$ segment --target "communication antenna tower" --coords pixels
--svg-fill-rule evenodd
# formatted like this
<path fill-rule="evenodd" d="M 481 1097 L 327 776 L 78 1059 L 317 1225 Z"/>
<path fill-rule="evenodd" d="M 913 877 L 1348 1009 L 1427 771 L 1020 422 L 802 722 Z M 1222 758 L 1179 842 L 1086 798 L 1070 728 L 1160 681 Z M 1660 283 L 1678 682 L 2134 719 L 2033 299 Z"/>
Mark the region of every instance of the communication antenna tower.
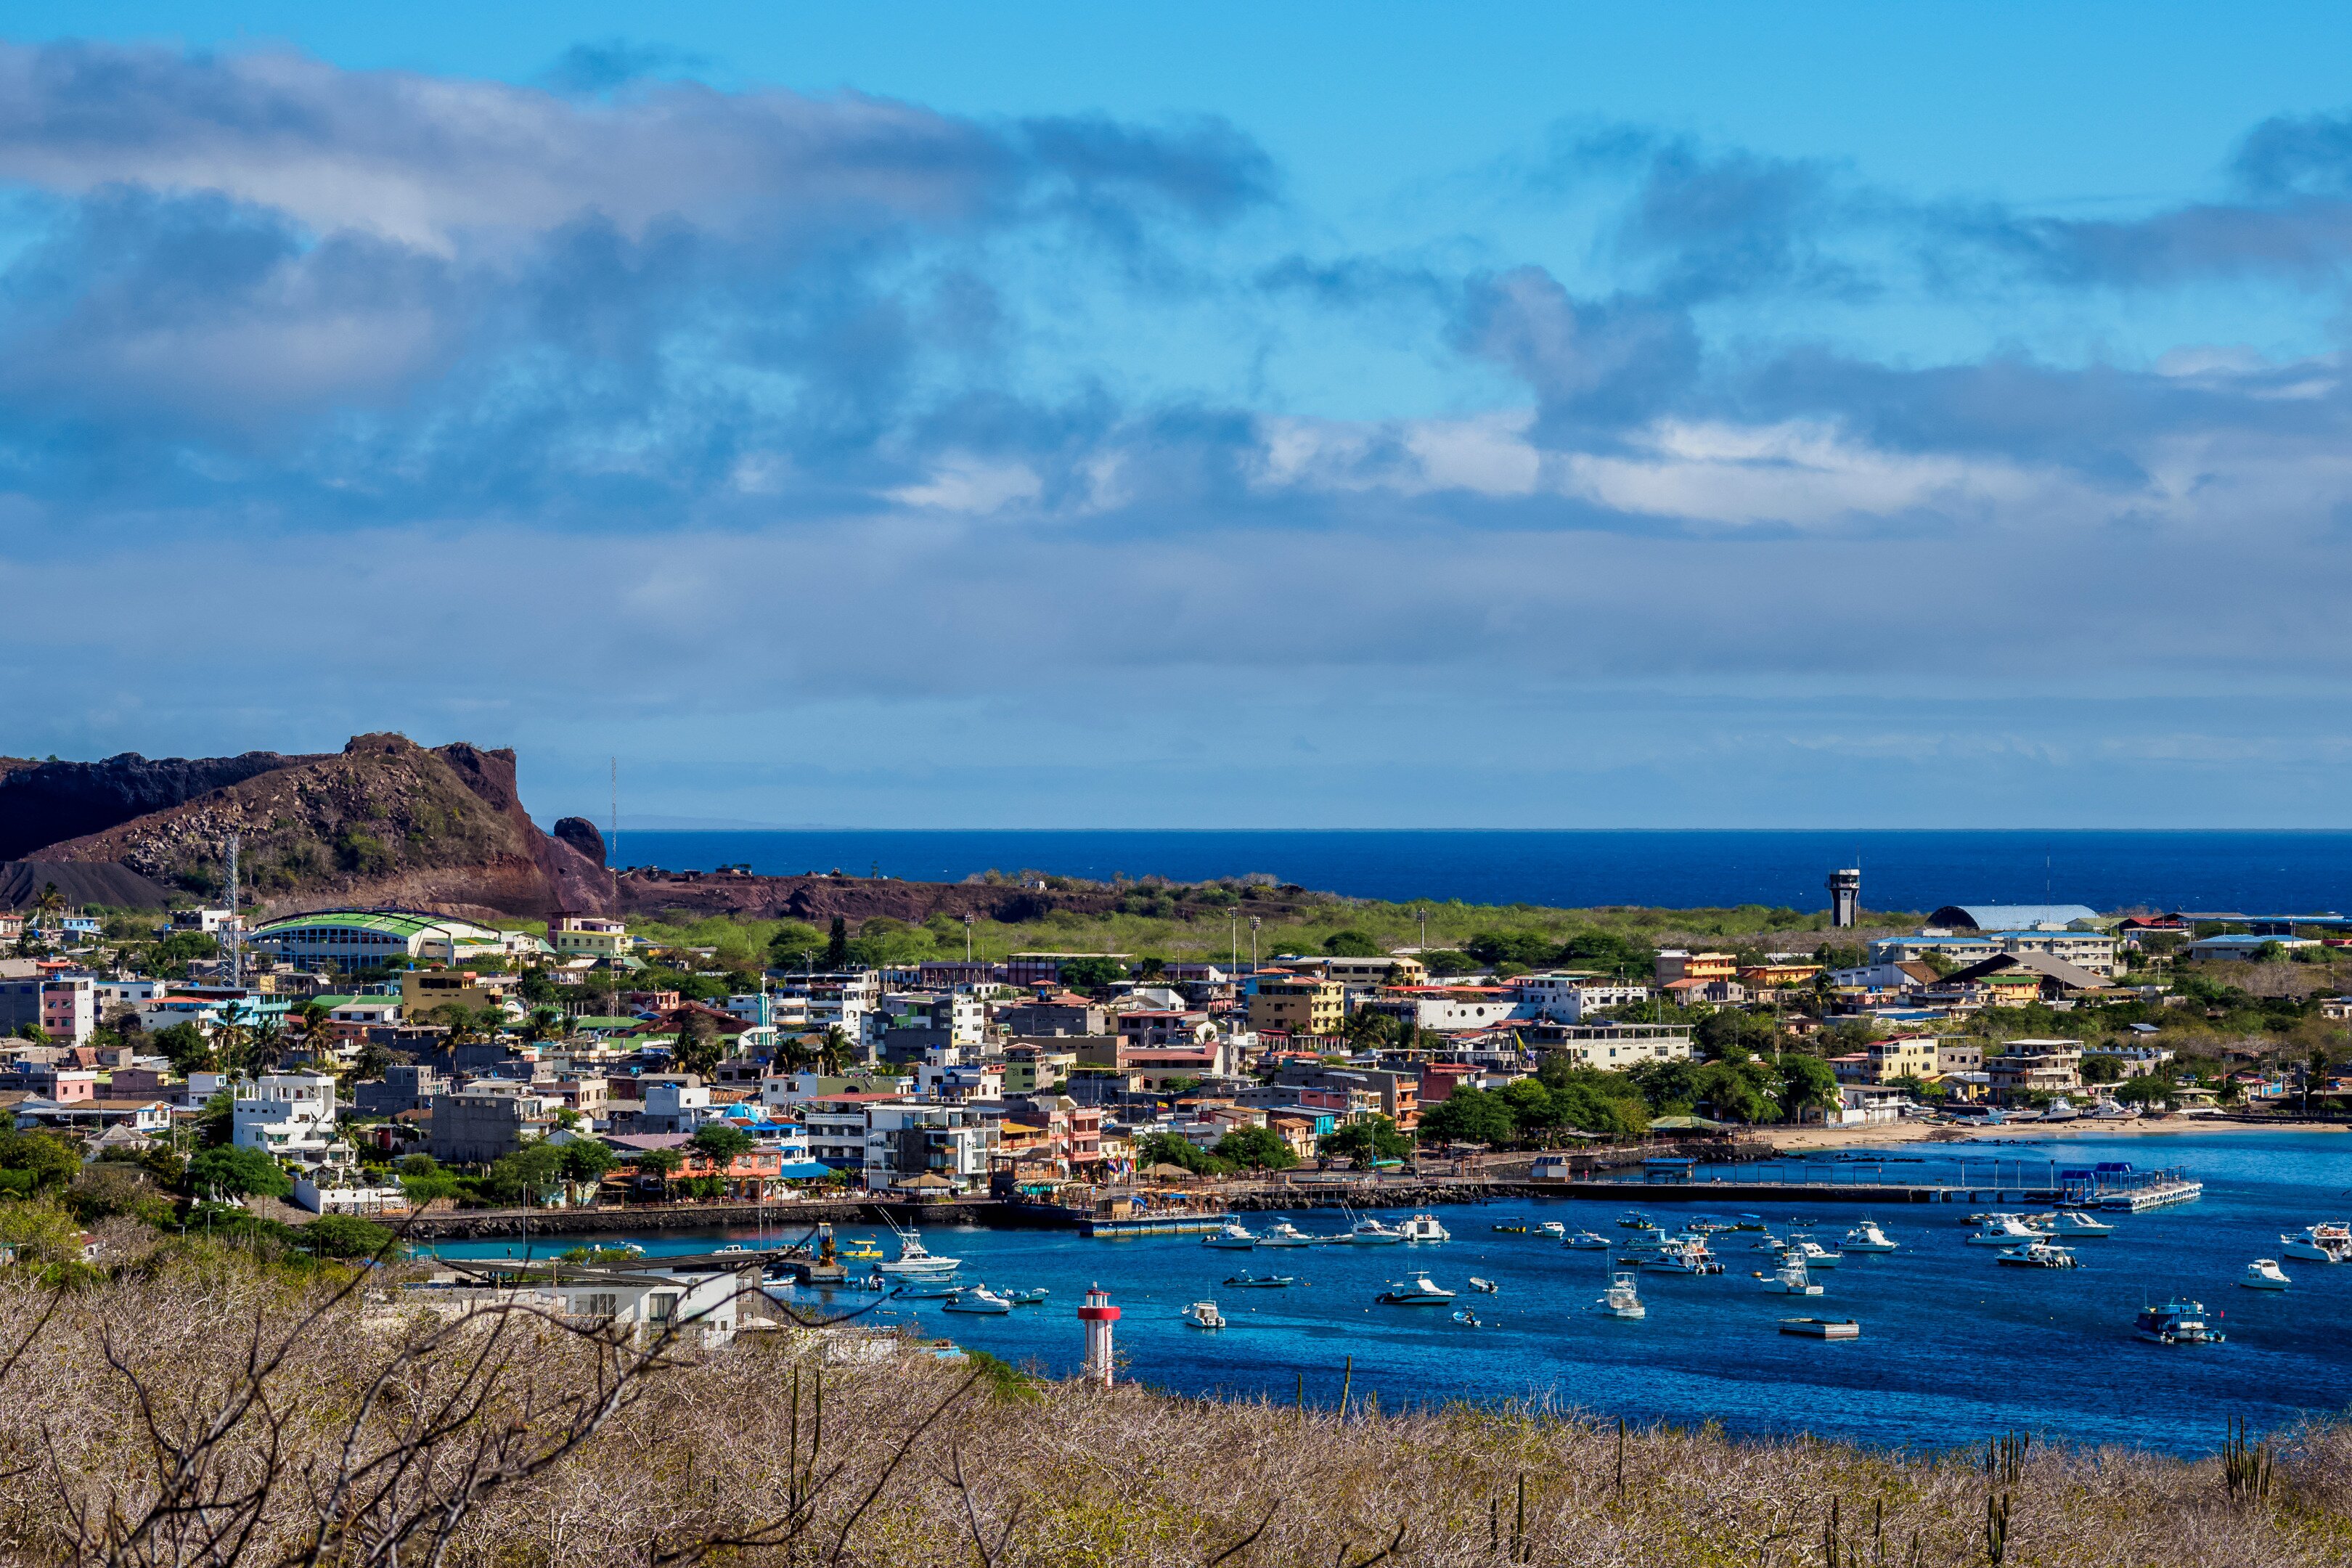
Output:
<path fill-rule="evenodd" d="M 234 986 L 242 986 L 241 943 L 236 925 L 238 897 L 240 835 L 232 831 L 226 837 L 226 847 L 227 920 L 224 927 L 229 951 L 231 965 L 230 984 Z"/>

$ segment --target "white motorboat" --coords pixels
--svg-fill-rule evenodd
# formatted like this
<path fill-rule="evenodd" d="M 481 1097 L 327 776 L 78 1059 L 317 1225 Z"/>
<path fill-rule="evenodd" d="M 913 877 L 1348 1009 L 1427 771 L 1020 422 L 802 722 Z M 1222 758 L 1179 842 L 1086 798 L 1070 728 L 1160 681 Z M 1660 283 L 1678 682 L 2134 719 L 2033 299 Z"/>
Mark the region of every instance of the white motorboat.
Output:
<path fill-rule="evenodd" d="M 1248 1250 L 1258 1245 L 1260 1239 L 1238 1221 L 1229 1219 L 1224 1222 L 1216 1232 L 1203 1237 L 1202 1245 L 1213 1248 Z"/>
<path fill-rule="evenodd" d="M 1800 1253 L 1809 1269 L 1817 1270 L 1836 1268 L 1841 1260 L 1841 1255 L 1809 1237 L 1790 1237 L 1787 1249 Z"/>
<path fill-rule="evenodd" d="M 1286 1221 L 1279 1221 L 1259 1233 L 1256 1238 L 1257 1246 L 1269 1247 L 1308 1247 L 1316 1244 L 1316 1238 Z"/>
<path fill-rule="evenodd" d="M 1724 1267 L 1707 1247 L 1703 1237 L 1688 1237 L 1672 1239 L 1655 1254 L 1643 1256 L 1642 1267 L 1660 1272 L 1701 1275 L 1721 1274 Z"/>
<path fill-rule="evenodd" d="M 1438 1287 L 1424 1272 L 1407 1281 L 1392 1281 L 1387 1289 L 1378 1296 L 1377 1300 L 1384 1304 L 1438 1304 L 1454 1300 L 1456 1293 Z"/>
<path fill-rule="evenodd" d="M 1865 1218 L 1850 1229 L 1842 1242 L 1841 1251 L 1854 1253 L 1891 1253 L 1898 1249 L 1898 1244 L 1887 1237 L 1881 1227 L 1873 1220 Z"/>
<path fill-rule="evenodd" d="M 2226 1334 L 2211 1329 L 2204 1320 L 2202 1303 L 2176 1298 L 2159 1306 L 2143 1308 L 2136 1318 L 2136 1330 L 2141 1339 L 2168 1345 L 2219 1343 L 2226 1342 Z"/>
<path fill-rule="evenodd" d="M 1568 1233 L 1563 1223 L 1556 1221 L 1548 1221 L 1540 1224 L 1537 1228 L 1540 1233 L 1553 1239 L 1564 1239 Z"/>
<path fill-rule="evenodd" d="M 1214 1330 L 1226 1326 L 1226 1320 L 1214 1301 L 1204 1300 L 1189 1304 L 1182 1311 L 1183 1320 L 1194 1327 Z"/>
<path fill-rule="evenodd" d="M 2258 1258 L 2249 1264 L 2237 1282 L 2243 1288 L 2271 1290 L 2284 1290 L 2292 1282 L 2273 1258 Z"/>
<path fill-rule="evenodd" d="M 2281 1235 L 2282 1250 L 2286 1257 L 2329 1263 L 2339 1263 L 2352 1260 L 2352 1227 L 2341 1222 L 2325 1222 L 2306 1227 L 2301 1236 Z"/>
<path fill-rule="evenodd" d="M 1467 1283 L 1472 1290 L 1482 1293 L 1496 1293 L 1499 1288 L 1495 1281 L 1474 1276 L 1469 1278 Z"/>
<path fill-rule="evenodd" d="M 2050 1234 L 2074 1240 L 2113 1236 L 2116 1227 L 2112 1224 L 2100 1220 L 2089 1214 L 2078 1211 L 2062 1211 L 2055 1216 Z"/>
<path fill-rule="evenodd" d="M 1003 1293 L 1014 1306 L 1043 1305 L 1051 1293 L 1047 1288 L 1033 1288 L 1025 1289 L 1014 1290 Z"/>
<path fill-rule="evenodd" d="M 1222 1283 L 1230 1288 L 1267 1289 L 1282 1289 L 1291 1287 L 1295 1282 L 1295 1277 L 1275 1274 L 1260 1277 L 1245 1271 L 1242 1274 L 1228 1278 Z"/>
<path fill-rule="evenodd" d="M 959 1292 L 944 1300 L 941 1308 L 943 1311 L 998 1315 L 1010 1313 L 1013 1308 L 1013 1302 L 982 1285 L 975 1285 Z"/>
<path fill-rule="evenodd" d="M 1640 1320 L 1646 1317 L 1646 1310 L 1638 1294 L 1635 1273 L 1631 1270 L 1612 1270 L 1609 1289 L 1595 1300 L 1591 1310 L 1597 1314 L 1622 1320 Z"/>
<path fill-rule="evenodd" d="M 1607 1250 L 1612 1245 L 1607 1238 L 1589 1230 L 1582 1230 L 1565 1236 L 1563 1246 L 1571 1249 Z"/>
<path fill-rule="evenodd" d="M 2099 1100 L 2090 1114 L 2094 1121 L 2115 1121 L 2137 1120 L 2143 1114 L 2140 1107 L 2126 1106 L 2113 1099 L 2105 1099 Z"/>
<path fill-rule="evenodd" d="M 2063 1269 L 2070 1269 L 2079 1266 L 2071 1249 L 2038 1238 L 2024 1246 L 2005 1249 L 1997 1255 L 1995 1262 L 2005 1266 Z"/>
<path fill-rule="evenodd" d="M 2024 1247 L 2042 1238 L 2041 1233 L 2025 1224 L 2020 1216 L 2013 1214 L 1990 1214 L 1982 1216 L 1979 1229 L 1966 1238 L 1968 1244 L 2008 1248 Z"/>
<path fill-rule="evenodd" d="M 875 1268 L 885 1275 L 913 1276 L 939 1276 L 953 1273 L 960 1266 L 960 1259 L 933 1255 L 925 1248 L 916 1229 L 908 1228 L 898 1232 L 899 1251 L 897 1258 L 876 1263 Z"/>
<path fill-rule="evenodd" d="M 1407 1238 L 1402 1231 L 1386 1225 L 1375 1217 L 1368 1215 L 1357 1218 L 1349 1234 L 1348 1240 L 1353 1245 L 1388 1245 L 1402 1244 Z"/>
<path fill-rule="evenodd" d="M 1770 1275 L 1758 1274 L 1762 1289 L 1769 1292 L 1803 1296 L 1822 1295 L 1825 1288 L 1811 1279 L 1802 1257 L 1792 1250 L 1783 1254 L 1780 1266 Z"/>
<path fill-rule="evenodd" d="M 2084 1113 L 2063 1096 L 2059 1096 L 2052 1100 L 2040 1113 L 2036 1120 L 2045 1122 L 2068 1122 L 2082 1119 Z"/>
<path fill-rule="evenodd" d="M 1401 1228 L 1405 1240 L 1411 1243 L 1441 1243 L 1450 1240 L 1450 1234 L 1433 1215 L 1424 1213 L 1412 1215 Z"/>

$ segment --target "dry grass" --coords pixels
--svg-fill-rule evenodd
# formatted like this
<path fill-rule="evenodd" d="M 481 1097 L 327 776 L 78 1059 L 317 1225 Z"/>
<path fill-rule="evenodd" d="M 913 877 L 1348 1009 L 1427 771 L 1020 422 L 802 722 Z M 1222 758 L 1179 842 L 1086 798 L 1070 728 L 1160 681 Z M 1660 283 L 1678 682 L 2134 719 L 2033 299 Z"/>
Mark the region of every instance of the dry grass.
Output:
<path fill-rule="evenodd" d="M 820 1421 L 816 1335 L 780 1331 L 708 1355 L 672 1357 L 615 1384 L 614 1347 L 537 1320 L 460 1332 L 411 1363 L 395 1363 L 403 1334 L 362 1329 L 356 1298 L 300 1328 L 320 1286 L 198 1261 L 73 1298 L 23 1345 L 0 1395 L 0 1555 L 20 1562 L 392 1562 L 389 1543 L 353 1506 L 320 1506 L 343 1452 L 404 1455 L 410 1500 L 429 1501 L 397 1560 L 456 1563 L 602 1565 L 713 1561 L 838 1564 L 1368 1568 L 1370 1563 L 1685 1565 L 1987 1563 L 1987 1500 L 2011 1498 L 2006 1563 L 2244 1567 L 2352 1561 L 2352 1431 L 2326 1425 L 2294 1435 L 2266 1498 L 2233 1501 L 2217 1462 L 2035 1446 L 2011 1479 L 1988 1475 L 1982 1448 L 1922 1458 L 1809 1440 L 1735 1443 L 1709 1431 L 1633 1430 L 1604 1422 L 1538 1410 L 1334 1414 L 1003 1381 L 918 1355 L 824 1373 Z M 249 1346 L 288 1350 L 214 1455 L 217 1505 L 261 1490 L 247 1533 L 200 1551 L 183 1521 L 134 1531 L 172 1463 L 247 1387 Z M 471 1491 L 485 1449 L 535 1458 L 586 1426 L 585 1439 L 527 1473 Z M 47 1302 L 24 1285 L 0 1288 L 0 1318 L 30 1329 Z M 459 1413 L 437 1437 L 416 1441 L 436 1409 Z M 615 1387 L 607 1420 L 579 1416 Z"/>

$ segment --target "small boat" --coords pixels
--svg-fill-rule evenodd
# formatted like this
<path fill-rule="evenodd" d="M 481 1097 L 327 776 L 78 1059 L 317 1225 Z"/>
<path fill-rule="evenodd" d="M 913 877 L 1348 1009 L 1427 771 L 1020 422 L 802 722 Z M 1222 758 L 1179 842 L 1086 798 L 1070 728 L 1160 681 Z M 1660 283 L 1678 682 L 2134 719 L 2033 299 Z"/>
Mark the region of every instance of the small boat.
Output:
<path fill-rule="evenodd" d="M 1351 1227 L 1348 1238 L 1353 1245 L 1388 1245 L 1402 1244 L 1406 1238 L 1402 1231 L 1385 1225 L 1375 1217 L 1367 1215 L 1357 1219 Z"/>
<path fill-rule="evenodd" d="M 1588 1249 L 1607 1250 L 1612 1245 L 1607 1238 L 1589 1230 L 1580 1230 L 1566 1236 L 1562 1246 L 1571 1249 Z"/>
<path fill-rule="evenodd" d="M 1538 1232 L 1553 1239 L 1562 1239 L 1568 1235 L 1563 1222 L 1554 1221 L 1547 1221 L 1540 1224 L 1537 1228 Z"/>
<path fill-rule="evenodd" d="M 1528 1234 L 1531 1228 L 1528 1223 L 1523 1220 L 1512 1220 L 1494 1224 L 1491 1228 L 1494 1232 L 1507 1234 Z"/>
<path fill-rule="evenodd" d="M 1603 1295 L 1596 1299 L 1591 1310 L 1597 1314 L 1621 1320 L 1633 1321 L 1646 1318 L 1646 1308 L 1638 1296 L 1635 1274 L 1630 1270 L 1617 1270 L 1612 1272 L 1610 1287 Z"/>
<path fill-rule="evenodd" d="M 1189 1304 L 1184 1308 L 1181 1315 L 1186 1322 L 1197 1328 L 1217 1330 L 1226 1326 L 1226 1320 L 1213 1300 L 1204 1300 Z"/>
<path fill-rule="evenodd" d="M 2325 1222 L 2306 1227 L 2301 1236 L 2281 1236 L 2282 1249 L 2286 1257 L 2331 1263 L 2340 1263 L 2352 1259 L 2352 1227 L 2339 1222 Z"/>
<path fill-rule="evenodd" d="M 1202 1245 L 1206 1247 L 1245 1250 L 1254 1248 L 1258 1243 L 1258 1237 L 1237 1220 L 1226 1220 L 1216 1232 L 1203 1237 Z"/>
<path fill-rule="evenodd" d="M 2175 1299 L 2160 1306 L 2144 1307 L 2136 1318 L 2136 1331 L 2141 1339 L 2168 1345 L 2215 1343 L 2224 1342 L 2227 1335 L 2208 1326 L 2201 1302 Z"/>
<path fill-rule="evenodd" d="M 1316 1238 L 1286 1221 L 1278 1221 L 1259 1234 L 1256 1238 L 1257 1245 L 1263 1247 L 1307 1247 L 1315 1244 Z"/>
<path fill-rule="evenodd" d="M 1467 1308 L 1455 1310 L 1451 1320 L 1456 1323 L 1473 1327 L 1483 1326 L 1473 1311 Z"/>
<path fill-rule="evenodd" d="M 2041 1112 L 2036 1120 L 2042 1122 L 2069 1122 L 2082 1119 L 2084 1113 L 2063 1095 L 2054 1099 Z"/>
<path fill-rule="evenodd" d="M 989 1289 L 983 1285 L 977 1285 L 953 1294 L 943 1302 L 942 1310 L 952 1312 L 999 1315 L 1010 1313 L 1013 1307 L 1013 1301 Z"/>
<path fill-rule="evenodd" d="M 1791 1236 L 1788 1242 L 1788 1249 L 1795 1251 L 1801 1255 L 1809 1269 L 1816 1270 L 1836 1268 L 1841 1260 L 1841 1255 L 1809 1237 Z"/>
<path fill-rule="evenodd" d="M 887 1279 L 878 1272 L 870 1272 L 866 1276 L 845 1279 L 841 1288 L 859 1291 L 881 1292 L 888 1288 Z"/>
<path fill-rule="evenodd" d="M 1005 1298 L 1016 1306 L 1044 1304 L 1050 1293 L 1048 1288 L 1033 1288 L 1027 1289 L 1014 1290 L 1004 1292 Z"/>
<path fill-rule="evenodd" d="M 2005 1266 L 2070 1269 L 2079 1266 L 2071 1249 L 2042 1239 L 2037 1239 L 2025 1246 L 2005 1249 L 1997 1255 L 1995 1262 Z"/>
<path fill-rule="evenodd" d="M 2114 1225 L 2098 1219 L 2087 1213 L 2069 1210 L 2059 1213 L 2052 1228 L 2052 1234 L 2074 1239 L 2081 1239 L 2112 1236 L 2116 1228 Z"/>
<path fill-rule="evenodd" d="M 1847 1232 L 1841 1245 L 1841 1251 L 1857 1253 L 1891 1253 L 1897 1250 L 1898 1244 L 1889 1238 L 1874 1221 L 1865 1217 Z"/>
<path fill-rule="evenodd" d="M 1834 1341 L 1853 1340 L 1860 1338 L 1860 1325 L 1856 1320 L 1832 1320 L 1801 1317 L 1780 1320 L 1780 1331 L 1785 1334 Z"/>
<path fill-rule="evenodd" d="M 1482 1293 L 1497 1293 L 1498 1288 L 1495 1282 L 1479 1277 L 1472 1276 L 1467 1282 L 1472 1290 Z"/>
<path fill-rule="evenodd" d="M 951 1298 L 968 1287 L 940 1279 L 919 1279 L 899 1287 L 892 1294 L 896 1299 L 909 1300 L 942 1300 Z"/>
<path fill-rule="evenodd" d="M 1823 1295 L 1824 1288 L 1810 1279 L 1802 1256 L 1790 1252 L 1783 1254 L 1780 1265 L 1769 1275 L 1759 1273 L 1755 1276 L 1767 1292 L 1803 1296 Z"/>
<path fill-rule="evenodd" d="M 2026 1246 L 2042 1239 L 2041 1235 L 2014 1214 L 1990 1214 L 1981 1216 L 1980 1227 L 1966 1238 L 1967 1244 L 2008 1248 Z"/>
<path fill-rule="evenodd" d="M 1424 1213 L 1412 1215 L 1401 1228 L 1405 1240 L 1413 1243 L 1441 1243 L 1450 1240 L 1450 1234 L 1433 1215 Z"/>
<path fill-rule="evenodd" d="M 2090 1114 L 2094 1121 L 2112 1121 L 2136 1120 L 2143 1114 L 2140 1107 L 2126 1106 L 2114 1099 L 2104 1099 L 2098 1101 Z"/>
<path fill-rule="evenodd" d="M 910 1228 L 898 1232 L 899 1255 L 897 1258 L 878 1263 L 875 1266 L 883 1273 L 904 1276 L 942 1276 L 953 1273 L 960 1266 L 960 1259 L 932 1255 L 925 1248 L 917 1231 Z"/>
<path fill-rule="evenodd" d="M 1228 1288 L 1256 1289 L 1286 1288 L 1295 1283 L 1294 1277 L 1272 1274 L 1265 1276 L 1257 1276 L 1246 1272 L 1228 1279 L 1222 1282 Z"/>
<path fill-rule="evenodd" d="M 1707 1275 L 1723 1273 L 1723 1266 L 1714 1256 L 1701 1237 L 1673 1238 L 1655 1254 L 1643 1256 L 1641 1267 L 1664 1273 Z"/>
<path fill-rule="evenodd" d="M 2292 1283 L 2274 1258 L 2258 1258 L 2248 1265 L 2237 1282 L 2243 1288 L 2272 1290 L 2284 1290 Z"/>
<path fill-rule="evenodd" d="M 1640 1211 L 1628 1211 L 1618 1218 L 1616 1223 L 1620 1227 L 1640 1229 L 1654 1228 L 1654 1222 L 1647 1215 Z"/>
<path fill-rule="evenodd" d="M 835 1257 L 846 1260 L 870 1261 L 883 1259 L 886 1255 L 873 1238 L 856 1238 L 837 1249 Z"/>
<path fill-rule="evenodd" d="M 1437 1287 L 1424 1272 L 1405 1282 L 1391 1282 L 1389 1288 L 1375 1299 L 1382 1304 L 1436 1304 L 1454 1300 L 1457 1293 Z"/>

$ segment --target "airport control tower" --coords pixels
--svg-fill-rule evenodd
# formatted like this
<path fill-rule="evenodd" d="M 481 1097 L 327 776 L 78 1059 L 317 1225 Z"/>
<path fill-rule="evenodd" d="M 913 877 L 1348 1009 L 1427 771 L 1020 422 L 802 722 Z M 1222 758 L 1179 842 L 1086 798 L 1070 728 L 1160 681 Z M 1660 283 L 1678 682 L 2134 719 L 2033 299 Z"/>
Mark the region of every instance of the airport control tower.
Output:
<path fill-rule="evenodd" d="M 1826 887 L 1832 897 L 1832 924 L 1833 928 L 1851 928 L 1858 923 L 1859 898 L 1862 876 L 1859 868 L 1834 869 L 1827 879 Z"/>

